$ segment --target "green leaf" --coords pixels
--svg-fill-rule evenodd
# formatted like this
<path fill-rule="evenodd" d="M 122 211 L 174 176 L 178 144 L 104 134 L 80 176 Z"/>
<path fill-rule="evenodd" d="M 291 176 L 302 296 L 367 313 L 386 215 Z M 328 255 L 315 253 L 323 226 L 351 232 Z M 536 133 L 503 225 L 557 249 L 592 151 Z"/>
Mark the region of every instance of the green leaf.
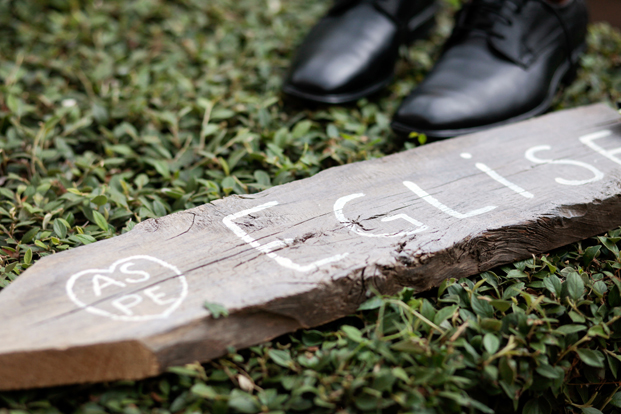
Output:
<path fill-rule="evenodd" d="M 610 404 L 618 408 L 621 408 L 621 392 L 616 392 L 618 393 L 615 393 L 609 403 Z"/>
<path fill-rule="evenodd" d="M 189 392 L 185 391 L 175 398 L 170 406 L 170 410 L 175 413 L 178 412 L 187 406 Z"/>
<path fill-rule="evenodd" d="M 557 269 L 557 267 L 552 264 L 548 259 L 546 256 L 542 256 L 541 259 L 542 261 L 548 268 L 549 273 L 553 274 L 556 273 Z"/>
<path fill-rule="evenodd" d="M 585 321 L 585 320 L 584 316 L 572 310 L 568 314 L 572 322 L 579 323 L 584 323 Z"/>
<path fill-rule="evenodd" d="M 400 341 L 391 346 L 391 348 L 397 351 L 401 352 L 405 352 L 415 354 L 419 354 L 423 353 L 427 351 L 427 349 L 421 342 L 417 341 L 412 338 L 408 338 Z"/>
<path fill-rule="evenodd" d="M 154 200 L 152 204 L 154 212 L 158 217 L 162 217 L 166 215 L 167 211 L 163 204 L 163 203 L 158 200 Z"/>
<path fill-rule="evenodd" d="M 506 277 L 509 278 L 528 278 L 528 274 L 518 269 L 513 269 L 508 272 Z"/>
<path fill-rule="evenodd" d="M 467 399 L 469 400 L 468 405 L 469 405 L 482 412 L 482 413 L 489 414 L 493 414 L 496 412 L 495 411 L 484 404 L 474 399 L 470 398 Z"/>
<path fill-rule="evenodd" d="M 480 322 L 480 327 L 483 329 L 490 331 L 500 331 L 502 327 L 502 321 L 498 319 L 490 318 L 482 318 Z"/>
<path fill-rule="evenodd" d="M 213 120 L 223 120 L 228 119 L 234 116 L 235 116 L 235 112 L 231 110 L 227 109 L 214 109 L 216 110 L 212 110 L 210 118 Z"/>
<path fill-rule="evenodd" d="M 396 368 L 392 368 L 391 372 L 394 377 L 399 379 L 405 383 L 409 383 L 410 379 L 408 375 L 404 369 L 400 367 L 394 367 Z"/>
<path fill-rule="evenodd" d="M 104 195 L 98 195 L 92 199 L 90 201 L 98 206 L 102 206 L 104 205 L 108 202 L 108 198 Z"/>
<path fill-rule="evenodd" d="M 257 182 L 257 183 L 262 185 L 263 186 L 267 187 L 271 186 L 271 180 L 269 174 L 262 170 L 256 170 L 253 175 Z"/>
<path fill-rule="evenodd" d="M 420 309 L 420 313 L 426 318 L 432 322 L 435 318 L 437 312 L 434 306 L 429 300 L 425 299 L 422 300 L 422 305 Z"/>
<path fill-rule="evenodd" d="M 135 178 L 134 183 L 140 188 L 141 188 L 145 186 L 149 183 L 149 179 L 147 175 L 145 174 L 140 174 Z"/>
<path fill-rule="evenodd" d="M 562 288 L 562 284 L 560 278 L 559 278 L 555 275 L 551 275 L 543 279 L 544 286 L 552 293 L 557 297 L 561 297 Z"/>
<path fill-rule="evenodd" d="M 452 305 L 454 306 L 449 306 L 441 308 L 436 314 L 433 321 L 436 325 L 440 325 L 441 324 L 446 320 L 452 317 L 453 314 L 457 311 L 458 307 L 458 305 Z"/>
<path fill-rule="evenodd" d="M 565 374 L 561 367 L 554 367 L 550 365 L 545 364 L 540 366 L 536 368 L 536 372 L 540 375 L 546 378 L 553 379 L 563 378 Z"/>
<path fill-rule="evenodd" d="M 193 394 L 197 395 L 203 398 L 209 399 L 211 400 L 216 398 L 217 394 L 213 387 L 207 385 L 203 383 L 197 383 L 192 386 L 190 390 Z"/>
<path fill-rule="evenodd" d="M 25 252 L 23 260 L 25 264 L 30 264 L 32 261 L 33 254 L 31 249 L 29 247 Z"/>
<path fill-rule="evenodd" d="M 21 239 L 21 243 L 24 244 L 30 243 L 39 231 L 41 227 L 34 227 L 29 230 L 26 233 Z"/>
<path fill-rule="evenodd" d="M 600 296 L 603 296 L 608 290 L 607 286 L 603 281 L 599 280 L 600 281 L 596 281 L 593 285 L 593 291 Z"/>
<path fill-rule="evenodd" d="M 67 227 L 63 222 L 63 221 L 59 219 L 55 219 L 53 223 L 53 229 L 55 233 L 56 234 L 61 238 L 65 238 L 67 234 Z"/>
<path fill-rule="evenodd" d="M 583 413 L 584 414 L 603 414 L 601 411 L 593 407 L 583 407 L 581 409 Z"/>
<path fill-rule="evenodd" d="M 390 392 L 396 379 L 391 370 L 385 369 L 380 369 L 380 371 L 376 374 L 372 384 L 372 388 L 379 391 L 384 392 Z"/>
<path fill-rule="evenodd" d="M 587 331 L 588 335 L 593 337 L 600 336 L 598 337 L 608 338 L 609 336 L 604 327 L 601 323 L 597 325 L 593 326 Z"/>
<path fill-rule="evenodd" d="M 21 101 L 12 94 L 9 94 L 6 99 L 6 104 L 10 111 L 16 114 L 18 117 L 21 116 L 19 112 L 19 107 L 21 103 Z"/>
<path fill-rule="evenodd" d="M 227 317 L 229 316 L 229 312 L 226 307 L 217 303 L 216 303 L 205 301 L 203 304 L 204 308 L 208 310 L 211 314 L 212 318 L 217 319 L 221 317 Z"/>
<path fill-rule="evenodd" d="M 601 247 L 601 245 L 597 245 L 595 246 L 591 246 L 586 249 L 585 250 L 583 256 L 583 262 L 585 267 L 588 267 L 594 259 L 595 258 L 596 258 L 600 251 Z"/>
<path fill-rule="evenodd" d="M 170 171 L 169 166 L 167 162 L 163 160 L 153 159 L 146 159 L 145 161 L 154 167 L 157 172 L 166 180 L 170 179 Z"/>
<path fill-rule="evenodd" d="M 473 294 L 471 300 L 471 305 L 474 313 L 483 318 L 493 318 L 494 314 L 494 309 L 491 304 L 487 300 L 483 299 L 479 299 L 476 294 Z"/>
<path fill-rule="evenodd" d="M 341 329 L 345 334 L 348 338 L 355 342 L 359 343 L 363 341 L 365 339 L 363 339 L 361 331 L 356 328 L 352 326 L 346 325 L 342 325 Z"/>
<path fill-rule="evenodd" d="M 517 400 L 519 396 L 519 392 L 521 387 L 517 384 L 515 383 L 511 384 L 501 380 L 499 383 L 501 387 L 507 396 L 508 397 L 512 400 Z"/>
<path fill-rule="evenodd" d="M 109 228 L 105 218 L 104 218 L 102 214 L 95 210 L 94 209 L 92 213 L 96 224 L 100 228 L 105 231 L 108 231 Z"/>
<path fill-rule="evenodd" d="M 507 311 L 511 308 L 512 302 L 505 300 L 497 299 L 493 299 L 490 303 L 493 307 L 502 312 L 506 312 Z"/>
<path fill-rule="evenodd" d="M 360 410 L 364 412 L 377 410 L 381 400 L 377 395 L 370 395 L 369 391 L 373 391 L 368 388 L 364 388 L 365 393 L 358 395 L 354 398 L 354 403 L 356 407 Z M 318 402 L 316 398 L 315 403 Z"/>
<path fill-rule="evenodd" d="M 539 399 L 533 399 L 528 401 L 525 405 L 522 411 L 522 414 L 551 414 L 551 408 L 548 402 L 545 399 L 541 398 Z"/>
<path fill-rule="evenodd" d="M 586 364 L 593 367 L 600 368 L 604 368 L 604 356 L 598 351 L 589 349 L 581 348 L 576 351 L 581 360 Z"/>
<path fill-rule="evenodd" d="M 609 305 L 613 307 L 617 307 L 621 306 L 621 291 L 618 286 L 614 285 L 610 290 L 608 296 L 608 301 Z"/>
<path fill-rule="evenodd" d="M 326 340 L 322 332 L 315 330 L 304 330 L 302 333 L 302 341 L 304 345 L 309 346 L 317 346 L 322 344 Z"/>
<path fill-rule="evenodd" d="M 574 301 L 578 301 L 583 295 L 585 290 L 584 283 L 581 277 L 578 273 L 574 271 L 569 271 L 567 277 L 566 282 L 569 295 Z"/>
<path fill-rule="evenodd" d="M 612 253 L 616 256 L 615 257 L 619 258 L 619 250 L 615 243 L 609 238 L 601 236 L 597 237 L 603 245 Z"/>
<path fill-rule="evenodd" d="M 268 354 L 273 361 L 277 364 L 281 366 L 286 368 L 290 368 L 294 365 L 289 351 L 287 350 L 281 350 L 269 349 Z"/>
<path fill-rule="evenodd" d="M 69 240 L 86 245 L 92 243 L 96 242 L 96 239 L 89 235 L 85 234 L 77 234 L 69 237 Z"/>
<path fill-rule="evenodd" d="M 260 412 L 260 406 L 258 402 L 254 397 L 247 393 L 237 389 L 234 389 L 231 393 L 228 402 L 228 406 L 233 409 L 245 414 L 252 414 Z"/>
<path fill-rule="evenodd" d="M 618 374 L 619 360 L 616 358 L 607 353 L 606 356 L 607 360 L 610 370 L 611 373 L 615 379 L 618 378 Z"/>
<path fill-rule="evenodd" d="M 566 324 L 568 325 L 563 325 L 556 329 L 555 332 L 557 332 L 563 335 L 566 335 L 576 333 L 587 329 L 586 326 L 582 325 L 570 324 Z"/>
<path fill-rule="evenodd" d="M 492 381 L 497 381 L 498 379 L 498 375 L 499 371 L 497 367 L 494 365 L 486 365 L 483 370 L 487 377 Z"/>
<path fill-rule="evenodd" d="M 492 355 L 496 353 L 498 350 L 500 346 L 500 340 L 496 335 L 489 333 L 487 333 L 483 338 L 483 344 L 487 352 Z"/>
<path fill-rule="evenodd" d="M 229 176 L 228 176 L 224 178 L 221 183 L 223 189 L 226 190 L 230 191 L 231 190 L 235 187 L 236 183 L 235 179 L 233 177 Z"/>
<path fill-rule="evenodd" d="M 377 309 L 382 306 L 383 300 L 380 296 L 375 296 L 367 300 L 360 305 L 357 310 L 360 311 Z"/>
<path fill-rule="evenodd" d="M 189 376 L 194 378 L 198 378 L 201 374 L 198 370 L 193 367 L 189 366 L 185 365 L 187 366 L 175 366 L 167 368 L 166 371 L 169 372 L 173 373 L 177 375 L 182 375 Z"/>
<path fill-rule="evenodd" d="M 47 249 L 47 245 L 40 240 L 35 240 L 34 243 L 37 246 L 43 249 Z"/>
<path fill-rule="evenodd" d="M 502 299 L 506 300 L 517 296 L 521 293 L 525 286 L 525 283 L 519 282 L 521 283 L 516 283 L 510 286 L 506 289 L 502 295 Z"/>
<path fill-rule="evenodd" d="M 305 134 L 307 134 L 310 129 L 312 125 L 312 122 L 308 120 L 303 120 L 305 121 L 298 122 L 295 126 L 292 132 L 292 136 L 294 139 L 298 139 L 302 138 Z"/>

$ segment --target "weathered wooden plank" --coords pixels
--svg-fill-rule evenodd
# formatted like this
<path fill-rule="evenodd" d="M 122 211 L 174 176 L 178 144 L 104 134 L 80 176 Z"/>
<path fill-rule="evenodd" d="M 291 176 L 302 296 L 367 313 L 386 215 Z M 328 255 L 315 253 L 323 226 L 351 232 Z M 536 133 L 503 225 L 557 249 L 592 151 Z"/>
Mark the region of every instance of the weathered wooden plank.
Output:
<path fill-rule="evenodd" d="M 371 284 L 380 292 L 394 292 L 406 285 L 425 290 L 450 277 L 463 277 L 603 232 L 621 224 L 621 121 L 618 113 L 600 104 L 553 114 L 474 135 L 436 143 L 380 159 L 333 168 L 310 178 L 248 196 L 234 197 L 143 223 L 127 234 L 41 259 L 0 294 L 0 386 L 3 390 L 125 378 L 141 378 L 160 373 L 168 366 L 217 357 L 229 346 L 246 347 L 299 328 L 318 325 L 350 313 L 366 298 Z M 224 305 L 232 315 L 214 320 L 202 305 L 206 301 Z"/>

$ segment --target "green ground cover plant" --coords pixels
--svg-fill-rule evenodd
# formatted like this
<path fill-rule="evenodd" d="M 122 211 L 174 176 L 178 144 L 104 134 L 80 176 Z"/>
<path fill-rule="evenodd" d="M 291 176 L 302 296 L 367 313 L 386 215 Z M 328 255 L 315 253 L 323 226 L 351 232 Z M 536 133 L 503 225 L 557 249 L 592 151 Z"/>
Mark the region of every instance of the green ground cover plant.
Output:
<path fill-rule="evenodd" d="M 306 108 L 283 100 L 278 89 L 296 44 L 328 6 L 327 0 L 221 0 L 90 0 L 0 0 L 0 291 L 41 257 L 121 234 L 143 220 L 190 208 L 233 194 L 246 194 L 312 175 L 324 168 L 382 156 L 419 145 L 418 139 L 398 140 L 389 130 L 390 117 L 403 97 L 425 76 L 449 31 L 455 6 L 447 3 L 431 38 L 403 49 L 396 80 L 385 93 L 351 106 Z M 317 329 L 301 331 L 202 365 L 194 363 L 149 380 L 0 393 L 0 413 L 250 413 L 269 412 L 350 413 L 557 412 L 594 414 L 621 412 L 620 345 L 621 339 L 621 230 L 613 229 L 606 234 L 537 257 L 465 279 L 447 281 L 437 289 L 419 294 L 406 289 L 395 297 L 376 297 L 364 303 L 357 314 Z M 588 53 L 584 56 L 578 80 L 556 98 L 554 109 L 621 100 L 621 34 L 604 23 L 590 26 Z"/>

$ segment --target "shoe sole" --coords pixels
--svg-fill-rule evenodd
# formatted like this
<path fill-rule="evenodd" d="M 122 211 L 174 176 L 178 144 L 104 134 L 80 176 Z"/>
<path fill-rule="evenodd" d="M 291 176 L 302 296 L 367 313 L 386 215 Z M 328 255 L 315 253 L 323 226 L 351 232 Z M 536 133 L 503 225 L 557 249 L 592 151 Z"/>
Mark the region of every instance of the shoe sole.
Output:
<path fill-rule="evenodd" d="M 428 130 L 412 127 L 396 121 L 391 122 L 391 127 L 395 133 L 401 136 L 408 136 L 412 133 L 424 134 L 431 139 L 444 139 L 474 133 L 501 126 L 525 120 L 544 113 L 549 109 L 560 84 L 568 85 L 573 82 L 576 76 L 577 67 L 579 58 L 586 48 L 586 44 L 583 44 L 574 50 L 571 61 L 576 63 L 571 64 L 566 60 L 556 71 L 554 75 L 545 99 L 535 108 L 525 113 L 516 116 L 512 118 L 495 123 L 474 127 L 456 129 L 436 130 Z"/>
<path fill-rule="evenodd" d="M 291 85 L 287 84 L 283 85 L 282 90 L 288 95 L 307 101 L 325 104 L 341 104 L 354 102 L 360 99 L 374 94 L 386 87 L 394 79 L 394 72 L 391 75 L 363 89 L 346 93 L 338 94 L 315 94 L 298 89 Z M 435 25 L 435 16 L 439 7 L 436 2 L 418 14 L 408 22 L 408 33 L 406 39 L 408 43 L 426 37 Z"/>

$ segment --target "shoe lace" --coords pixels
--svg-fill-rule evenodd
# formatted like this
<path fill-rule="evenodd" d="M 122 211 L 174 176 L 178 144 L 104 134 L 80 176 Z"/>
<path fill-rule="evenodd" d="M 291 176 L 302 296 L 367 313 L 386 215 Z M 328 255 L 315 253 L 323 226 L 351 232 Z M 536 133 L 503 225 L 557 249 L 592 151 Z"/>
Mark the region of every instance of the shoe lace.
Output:
<path fill-rule="evenodd" d="M 509 26 L 513 25 L 513 18 L 515 14 L 519 13 L 524 4 L 523 0 L 475 0 L 466 3 L 456 17 L 455 28 L 451 37 L 456 39 L 469 33 L 475 33 L 487 36 L 497 37 L 503 39 L 505 38 L 504 34 L 494 31 L 494 27 L 496 22 Z M 502 5 L 510 5 L 509 10 Z"/>
<path fill-rule="evenodd" d="M 575 63 L 572 56 L 572 42 L 570 32 L 567 26 L 563 20 L 557 9 L 548 2 L 544 0 L 537 0 L 541 3 L 553 14 L 558 21 L 562 29 L 564 35 L 565 41 L 565 45 L 567 58 L 571 69 L 574 70 L 578 67 L 578 62 L 576 59 Z"/>
<path fill-rule="evenodd" d="M 499 21 L 505 25 L 512 26 L 514 16 L 520 13 L 525 4 L 529 1 L 536 1 L 542 4 L 549 12 L 553 14 L 558 21 L 564 34 L 566 51 L 567 57 L 571 66 L 576 66 L 578 62 L 573 62 L 572 55 L 571 37 L 568 28 L 559 13 L 554 6 L 545 0 L 472 0 L 464 5 L 462 9 L 456 17 L 455 28 L 446 45 L 448 45 L 470 33 L 477 33 L 486 36 L 496 37 L 501 39 L 505 39 L 505 35 L 501 33 L 494 31 L 495 22 Z M 503 7 L 505 5 L 510 7 Z"/>

